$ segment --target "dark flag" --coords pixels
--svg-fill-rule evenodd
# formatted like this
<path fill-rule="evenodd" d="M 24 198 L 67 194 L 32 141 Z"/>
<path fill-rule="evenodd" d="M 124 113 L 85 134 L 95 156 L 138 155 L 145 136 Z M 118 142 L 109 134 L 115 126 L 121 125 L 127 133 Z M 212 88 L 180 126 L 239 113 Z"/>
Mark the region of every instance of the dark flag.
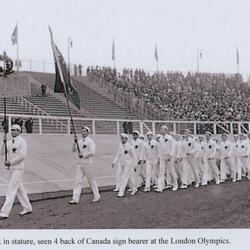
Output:
<path fill-rule="evenodd" d="M 78 92 L 71 82 L 71 79 L 70 74 L 62 54 L 61 53 L 58 49 L 54 42 L 52 32 L 50 28 L 49 26 L 49 28 L 51 36 L 51 41 L 54 58 L 55 66 L 55 70 L 56 76 L 55 81 L 54 92 L 59 93 L 65 93 L 66 97 L 67 98 L 77 107 L 80 109 L 80 97 Z"/>

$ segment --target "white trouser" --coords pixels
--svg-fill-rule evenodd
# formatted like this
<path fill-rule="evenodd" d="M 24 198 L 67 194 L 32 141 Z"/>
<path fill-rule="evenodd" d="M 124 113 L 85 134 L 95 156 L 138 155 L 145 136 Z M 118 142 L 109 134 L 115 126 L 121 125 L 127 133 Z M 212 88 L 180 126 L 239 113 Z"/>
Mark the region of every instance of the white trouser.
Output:
<path fill-rule="evenodd" d="M 195 158 L 184 158 L 183 161 L 183 169 L 182 180 L 182 184 L 188 185 L 190 183 L 188 182 L 190 173 L 189 174 L 189 169 L 193 172 L 196 184 L 199 184 L 200 182 L 199 172 L 198 170 L 197 159 Z M 190 168 L 189 167 L 190 165 Z"/>
<path fill-rule="evenodd" d="M 160 159 L 160 165 L 158 181 L 158 190 L 162 191 L 165 187 L 165 173 L 166 175 L 167 185 L 171 185 L 174 187 L 178 187 L 177 176 L 175 169 L 174 160 L 173 156 L 169 161 L 165 158 Z"/>
<path fill-rule="evenodd" d="M 206 165 L 203 159 L 204 158 L 199 157 L 197 159 L 197 163 L 199 171 L 199 175 L 201 180 L 201 183 L 202 185 L 206 185 L 208 180 L 208 177 L 207 164 Z"/>
<path fill-rule="evenodd" d="M 243 165 L 247 164 L 247 157 L 239 157 L 235 156 L 233 157 L 234 159 L 234 163 L 236 167 L 237 179 L 237 180 L 241 180 L 242 176 L 242 169 L 244 168 Z M 243 160 L 241 159 L 244 158 Z"/>
<path fill-rule="evenodd" d="M 85 163 L 80 165 L 81 164 L 77 164 L 75 180 L 73 194 L 73 200 L 76 200 L 74 201 L 79 202 L 82 188 L 83 186 L 83 179 L 85 176 L 90 186 L 94 196 L 94 199 L 99 199 L 100 197 L 98 186 L 94 177 L 93 176 L 92 172 L 93 172 L 92 164 L 88 162 Z"/>
<path fill-rule="evenodd" d="M 206 162 L 207 160 L 208 167 L 212 172 L 212 178 L 217 182 L 215 183 L 219 183 L 219 168 L 218 170 L 216 159 L 207 159 Z"/>
<path fill-rule="evenodd" d="M 141 187 L 143 183 L 145 178 L 144 175 L 143 165 L 144 165 L 142 162 L 141 164 L 137 164 L 136 166 L 136 170 L 135 174 L 136 182 L 137 187 Z"/>
<path fill-rule="evenodd" d="M 116 175 L 116 190 L 119 190 L 121 182 L 122 174 L 122 169 L 120 163 L 117 164 Z"/>
<path fill-rule="evenodd" d="M 226 180 L 227 178 L 227 173 L 226 169 L 228 169 L 230 171 L 232 179 L 235 180 L 236 180 L 236 167 L 234 163 L 233 165 L 233 157 L 228 157 L 227 159 L 223 158 L 221 160 L 221 180 Z"/>
<path fill-rule="evenodd" d="M 9 214 L 13 206 L 14 201 L 16 196 L 16 194 L 23 208 L 28 211 L 32 211 L 32 207 L 30 203 L 29 199 L 25 190 L 22 183 L 21 184 L 22 181 L 24 170 L 10 170 L 11 172 L 11 176 L 9 181 L 8 186 L 5 203 L 4 204 L 1 210 L 1 214 L 7 216 L 9 216 Z"/>
<path fill-rule="evenodd" d="M 131 162 L 126 162 L 122 164 L 120 164 L 121 170 L 121 181 L 119 189 L 119 196 L 123 196 L 128 183 L 133 192 L 137 191 L 137 188 L 134 176 L 133 167 Z"/>
<path fill-rule="evenodd" d="M 177 175 L 177 179 L 180 179 L 181 181 L 182 175 L 182 167 L 183 163 L 182 165 L 182 160 L 176 159 L 174 161 L 175 171 Z"/>
<path fill-rule="evenodd" d="M 239 163 L 240 161 L 239 165 L 241 166 L 241 176 L 247 177 L 246 176 L 248 172 L 249 172 L 248 167 L 250 163 L 250 157 L 248 156 L 246 157 L 239 157 Z"/>
<path fill-rule="evenodd" d="M 157 184 L 157 177 L 158 173 L 157 172 L 158 164 L 158 160 L 156 159 L 149 159 L 151 160 L 147 160 L 145 164 L 146 172 L 146 178 L 145 187 L 146 189 L 150 189 L 151 183 L 152 181 L 152 184 Z"/>

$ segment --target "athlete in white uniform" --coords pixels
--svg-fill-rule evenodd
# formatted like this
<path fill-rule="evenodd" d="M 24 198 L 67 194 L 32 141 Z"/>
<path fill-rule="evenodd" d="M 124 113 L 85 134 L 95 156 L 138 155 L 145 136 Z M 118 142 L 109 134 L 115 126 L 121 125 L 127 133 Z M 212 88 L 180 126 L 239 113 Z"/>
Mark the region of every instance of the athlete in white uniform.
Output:
<path fill-rule="evenodd" d="M 177 176 L 175 169 L 174 158 L 176 141 L 168 134 L 168 130 L 167 126 L 162 126 L 161 128 L 161 132 L 162 136 L 159 143 L 160 149 L 160 167 L 158 180 L 157 189 L 154 191 L 161 192 L 165 189 L 165 174 L 166 176 L 167 184 L 167 188 L 171 187 L 172 185 L 172 190 L 175 191 L 178 189 L 178 185 Z"/>
<path fill-rule="evenodd" d="M 249 158 L 250 150 L 250 146 L 248 142 L 247 138 L 244 134 L 240 134 L 239 137 L 240 140 L 238 142 L 238 151 L 237 149 L 239 164 L 235 166 L 239 167 L 238 168 L 237 171 L 237 176 L 238 174 L 237 180 L 241 180 L 243 173 L 243 176 L 246 176 L 246 174 L 248 171 Z"/>
<path fill-rule="evenodd" d="M 233 144 L 233 151 L 232 156 L 233 154 L 234 163 L 236 167 L 237 180 L 241 180 L 242 176 L 242 165 L 241 160 L 239 155 L 240 153 L 240 145 L 239 145 L 240 143 L 239 136 L 235 134 L 234 137 L 233 135 L 234 140 L 232 144 Z M 247 156 L 246 157 L 247 159 Z"/>
<path fill-rule="evenodd" d="M 78 140 L 78 143 L 80 152 L 79 153 L 77 147 L 77 138 L 74 139 L 73 147 L 72 149 L 73 153 L 78 152 L 78 156 L 78 160 L 76 170 L 75 180 L 73 192 L 73 198 L 68 203 L 72 205 L 74 204 L 78 204 L 80 199 L 81 192 L 83 184 L 83 179 L 85 176 L 92 190 L 94 197 L 92 201 L 92 202 L 96 202 L 100 200 L 100 196 L 97 183 L 93 175 L 93 159 L 95 155 L 95 142 L 88 136 L 90 132 L 89 128 L 83 125 L 82 130 L 82 139 Z"/>
<path fill-rule="evenodd" d="M 216 162 L 217 147 L 218 147 L 215 141 L 211 139 L 212 137 L 212 133 L 208 131 L 207 131 L 205 135 L 206 135 L 205 148 L 205 155 L 204 153 L 206 164 L 208 164 L 208 165 L 209 170 L 212 172 L 212 177 L 217 185 L 220 184 L 219 170 L 217 165 Z"/>
<path fill-rule="evenodd" d="M 187 188 L 188 184 L 189 176 L 189 169 L 191 169 L 195 179 L 195 187 L 198 188 L 200 184 L 200 179 L 197 161 L 197 143 L 196 143 L 194 138 L 191 137 L 191 133 L 190 130 L 186 129 L 185 132 L 185 138 L 182 144 L 182 148 L 183 148 L 182 152 L 183 162 L 183 169 L 182 184 L 180 188 Z"/>
<path fill-rule="evenodd" d="M 232 180 L 232 182 L 236 182 L 236 167 L 233 160 L 233 147 L 232 143 L 228 140 L 228 135 L 224 133 L 221 136 L 222 141 L 221 142 L 219 147 L 220 157 L 221 158 L 220 173 L 221 173 L 220 178 L 221 182 L 224 182 L 227 178 L 227 168 L 231 174 Z"/>
<path fill-rule="evenodd" d="M 147 133 L 148 142 L 144 149 L 145 149 L 145 153 L 146 165 L 145 163 L 146 169 L 146 182 L 144 192 L 148 192 L 150 191 L 151 183 L 153 186 L 157 184 L 157 178 L 159 171 L 158 172 L 158 167 L 159 163 L 160 155 L 159 143 L 154 140 L 153 139 L 153 134 L 151 131 Z"/>
<path fill-rule="evenodd" d="M 120 136 L 121 140 L 121 144 L 120 144 L 116 155 L 114 160 L 112 164 L 112 167 L 117 166 L 115 165 L 119 164 L 121 168 L 121 181 L 118 194 L 117 197 L 124 197 L 125 195 L 125 190 L 128 184 L 131 188 L 132 190 L 131 195 L 135 195 L 137 191 L 137 186 L 135 180 L 135 178 L 133 178 L 133 172 L 137 162 L 136 161 L 136 155 L 133 148 L 128 142 L 128 135 L 124 133 L 123 132 Z"/>
<path fill-rule="evenodd" d="M 24 164 L 27 153 L 27 144 L 25 140 L 20 136 L 21 132 L 21 128 L 18 124 L 11 125 L 11 132 L 12 140 L 7 142 L 7 154 L 8 158 L 5 162 L 5 165 L 8 170 L 10 174 L 10 178 L 9 180 L 5 203 L 1 209 L 0 215 L 0 219 L 4 219 L 8 218 L 10 212 L 13 206 L 14 201 L 16 196 L 17 196 L 24 210 L 18 214 L 22 216 L 28 214 L 32 212 L 32 207 L 26 192 L 23 186 L 22 182 L 24 171 Z M 5 155 L 5 147 L 3 142 L 1 149 L 1 155 Z M 6 141 L 6 136 L 4 136 L 4 141 Z"/>
<path fill-rule="evenodd" d="M 197 154 L 197 159 L 199 171 L 200 176 L 201 180 L 201 185 L 206 187 L 208 179 L 207 177 L 208 173 L 207 168 L 207 164 L 205 164 L 204 156 L 205 152 L 205 147 L 204 138 L 201 134 L 198 138 L 197 149 L 198 147 Z"/>
<path fill-rule="evenodd" d="M 136 155 L 136 163 L 135 170 L 137 171 L 133 172 L 133 173 L 135 180 L 136 184 L 138 188 L 142 186 L 143 182 L 143 166 L 142 168 L 144 144 L 142 140 L 139 139 L 139 131 L 133 131 L 133 138 L 131 144 L 133 148 Z"/>

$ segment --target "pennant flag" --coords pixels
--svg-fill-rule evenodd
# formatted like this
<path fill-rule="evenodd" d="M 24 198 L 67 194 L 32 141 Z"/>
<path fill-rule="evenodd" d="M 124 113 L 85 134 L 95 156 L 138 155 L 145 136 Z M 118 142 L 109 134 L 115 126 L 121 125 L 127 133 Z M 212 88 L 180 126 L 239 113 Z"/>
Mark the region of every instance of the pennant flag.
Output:
<path fill-rule="evenodd" d="M 70 47 L 73 48 L 73 41 L 71 39 L 70 43 Z"/>
<path fill-rule="evenodd" d="M 112 49 L 112 60 L 115 61 L 115 43 L 113 38 Z"/>
<path fill-rule="evenodd" d="M 55 81 L 54 92 L 59 93 L 65 93 L 66 98 L 70 100 L 76 107 L 80 109 L 80 97 L 78 92 L 71 82 L 71 80 L 69 72 L 62 54 L 61 53 L 58 49 L 54 42 L 52 32 L 49 26 L 49 29 L 51 37 L 51 43 L 54 57 L 55 67 L 56 77 Z"/>
<path fill-rule="evenodd" d="M 238 66 L 239 64 L 239 51 L 237 46 L 236 51 L 236 62 Z"/>
<path fill-rule="evenodd" d="M 200 50 L 200 59 L 202 59 L 202 52 Z"/>
<path fill-rule="evenodd" d="M 155 45 L 154 57 L 155 57 L 156 62 L 158 62 L 158 54 L 157 45 Z"/>
<path fill-rule="evenodd" d="M 17 24 L 11 36 L 12 45 L 14 45 L 18 43 L 18 27 Z"/>

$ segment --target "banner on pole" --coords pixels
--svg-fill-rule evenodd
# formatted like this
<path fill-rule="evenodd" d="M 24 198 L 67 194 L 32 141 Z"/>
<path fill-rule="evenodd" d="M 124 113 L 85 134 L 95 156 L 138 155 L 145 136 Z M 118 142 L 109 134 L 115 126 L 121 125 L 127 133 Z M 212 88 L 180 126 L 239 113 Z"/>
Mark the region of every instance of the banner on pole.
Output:
<path fill-rule="evenodd" d="M 2 77 L 0 77 L 0 97 L 7 97 L 26 96 L 31 96 L 31 81 L 29 76 L 17 76 L 14 74 L 7 77 L 8 78 Z"/>

